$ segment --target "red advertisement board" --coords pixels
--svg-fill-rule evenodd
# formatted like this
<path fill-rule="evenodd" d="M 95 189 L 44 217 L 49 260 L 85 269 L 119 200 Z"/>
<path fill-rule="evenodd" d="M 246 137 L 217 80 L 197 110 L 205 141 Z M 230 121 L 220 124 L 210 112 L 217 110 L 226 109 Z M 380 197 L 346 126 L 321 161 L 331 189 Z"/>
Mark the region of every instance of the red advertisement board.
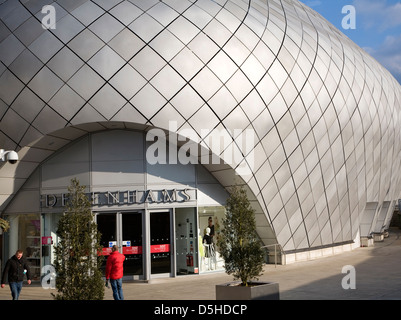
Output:
<path fill-rule="evenodd" d="M 135 255 L 136 254 L 142 254 L 142 246 L 134 246 L 132 247 L 123 247 L 123 254 Z"/>
<path fill-rule="evenodd" d="M 151 245 L 151 253 L 165 253 L 170 252 L 170 244 L 160 244 L 156 245 Z M 143 253 L 142 248 L 142 246 L 134 246 L 132 247 L 123 247 L 123 254 L 133 255 L 137 254 L 141 254 Z M 100 254 L 105 256 L 110 255 L 112 251 L 110 247 L 105 247 L 101 249 L 103 250 Z"/>
<path fill-rule="evenodd" d="M 170 252 L 170 244 L 160 244 L 156 245 L 151 245 L 151 253 L 159 253 Z"/>

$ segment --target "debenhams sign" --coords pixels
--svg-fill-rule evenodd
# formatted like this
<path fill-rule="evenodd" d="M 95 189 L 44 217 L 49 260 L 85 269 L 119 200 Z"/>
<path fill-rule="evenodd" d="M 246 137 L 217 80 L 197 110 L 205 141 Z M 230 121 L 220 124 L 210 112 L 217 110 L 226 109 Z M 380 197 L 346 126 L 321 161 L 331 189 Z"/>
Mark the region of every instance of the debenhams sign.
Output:
<path fill-rule="evenodd" d="M 165 189 L 161 190 L 147 190 L 139 191 L 141 190 L 123 191 L 108 191 L 87 193 L 88 198 L 91 200 L 92 206 L 130 205 L 147 203 L 150 204 L 163 204 L 188 202 L 196 199 L 196 190 L 187 188 L 185 189 L 177 189 L 169 190 Z M 68 202 L 68 193 L 63 193 L 61 194 L 47 194 L 41 195 L 41 207 L 44 208 L 65 207 Z"/>

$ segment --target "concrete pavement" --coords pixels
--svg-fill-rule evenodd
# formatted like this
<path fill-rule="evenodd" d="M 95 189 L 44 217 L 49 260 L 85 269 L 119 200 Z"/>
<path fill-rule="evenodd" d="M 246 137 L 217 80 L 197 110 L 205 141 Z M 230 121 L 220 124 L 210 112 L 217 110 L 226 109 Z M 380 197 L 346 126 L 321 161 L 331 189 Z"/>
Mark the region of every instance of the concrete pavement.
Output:
<path fill-rule="evenodd" d="M 260 280 L 278 282 L 280 287 L 280 300 L 401 300 L 401 230 L 392 227 L 388 237 L 382 242 L 377 242 L 371 247 L 358 248 L 350 252 L 341 253 L 337 255 L 289 265 L 266 265 L 264 273 Z M 153 280 L 148 283 L 142 283 L 132 282 L 123 284 L 124 295 L 126 300 L 215 300 L 215 285 L 226 282 L 231 281 L 232 277 L 227 275 L 223 272 L 206 274 Z M 24 286 L 20 295 L 20 300 L 52 300 L 51 293 L 56 290 L 45 290 L 39 285 Z M 350 274 L 342 272 L 342 268 L 347 265 L 354 266 L 356 289 L 343 289 L 342 280 Z M 8 284 L 4 289 L 0 289 L 0 300 L 11 300 Z M 111 289 L 106 289 L 104 300 L 113 300 Z"/>

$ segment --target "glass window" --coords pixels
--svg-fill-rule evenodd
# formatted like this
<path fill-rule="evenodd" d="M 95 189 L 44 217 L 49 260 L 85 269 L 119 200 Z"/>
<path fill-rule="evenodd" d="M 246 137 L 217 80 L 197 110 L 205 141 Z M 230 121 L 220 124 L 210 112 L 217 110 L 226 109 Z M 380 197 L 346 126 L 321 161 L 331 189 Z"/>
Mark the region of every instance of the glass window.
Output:
<path fill-rule="evenodd" d="M 176 208 L 175 211 L 176 255 L 176 275 L 194 274 L 199 273 L 198 260 L 198 251 L 199 241 L 196 231 L 196 208 Z"/>
<path fill-rule="evenodd" d="M 224 261 L 219 253 L 217 242 L 224 217 L 225 217 L 225 207 L 221 206 L 212 206 L 210 207 L 199 207 L 198 210 L 199 217 L 198 230 L 199 234 L 198 239 L 200 266 L 200 272 L 204 272 L 216 270 L 224 270 Z"/>
<path fill-rule="evenodd" d="M 32 280 L 39 280 L 40 278 L 41 239 L 40 226 L 40 214 L 27 214 L 25 215 L 15 215 L 5 218 L 10 221 L 10 230 L 5 235 L 5 252 L 3 266 L 4 266 L 7 260 L 12 257 L 18 249 L 23 250 L 23 255 L 30 267 L 31 275 Z"/>
<path fill-rule="evenodd" d="M 125 275 L 143 275 L 143 265 L 142 242 L 142 214 L 139 212 L 131 212 L 127 213 L 122 213 L 122 235 L 123 253 L 126 257 L 126 261 L 124 263 L 124 271 Z"/>
<path fill-rule="evenodd" d="M 170 212 L 159 211 L 161 212 L 150 212 L 150 235 L 151 241 L 150 245 L 151 257 L 151 273 L 154 274 L 171 273 L 171 252 L 170 229 Z"/>

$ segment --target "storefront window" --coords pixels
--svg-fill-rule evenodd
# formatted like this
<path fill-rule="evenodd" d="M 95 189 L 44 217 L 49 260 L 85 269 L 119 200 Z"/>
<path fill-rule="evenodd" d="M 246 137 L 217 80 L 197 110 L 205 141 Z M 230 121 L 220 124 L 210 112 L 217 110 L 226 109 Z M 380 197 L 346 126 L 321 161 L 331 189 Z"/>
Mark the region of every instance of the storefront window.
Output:
<path fill-rule="evenodd" d="M 41 243 L 42 247 L 42 267 L 44 266 L 53 264 L 55 257 L 54 252 L 54 248 L 58 243 L 58 237 L 56 233 L 58 228 L 58 223 L 62 216 L 62 213 L 46 213 L 42 215 L 42 234 L 41 232 L 42 239 Z"/>
<path fill-rule="evenodd" d="M 195 274 L 199 273 L 198 262 L 198 239 L 196 231 L 196 208 L 175 208 L 176 252 L 176 275 Z"/>
<path fill-rule="evenodd" d="M 211 207 L 198 207 L 199 223 L 199 243 L 200 265 L 200 272 L 205 272 L 219 270 L 224 270 L 224 262 L 219 253 L 219 249 L 217 245 L 217 241 L 220 233 L 220 227 L 225 216 L 225 207 L 221 206 L 215 206 Z"/>
<path fill-rule="evenodd" d="M 3 258 L 7 259 L 14 255 L 17 250 L 20 249 L 24 252 L 24 258 L 26 259 L 30 266 L 32 280 L 40 280 L 40 262 L 41 252 L 40 248 L 41 244 L 40 240 L 40 214 L 23 214 L 10 216 L 7 218 L 10 222 L 10 230 L 6 234 L 6 241 L 7 248 L 6 252 L 7 256 Z"/>

